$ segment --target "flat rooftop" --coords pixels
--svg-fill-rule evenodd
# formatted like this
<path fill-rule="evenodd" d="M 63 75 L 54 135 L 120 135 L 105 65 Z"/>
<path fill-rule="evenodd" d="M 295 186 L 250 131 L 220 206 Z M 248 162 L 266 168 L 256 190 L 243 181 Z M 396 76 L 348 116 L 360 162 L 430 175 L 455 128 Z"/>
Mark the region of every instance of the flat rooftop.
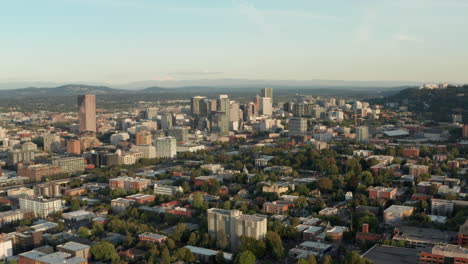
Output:
<path fill-rule="evenodd" d="M 63 248 L 67 250 L 74 251 L 78 251 L 83 250 L 89 248 L 90 248 L 90 246 L 83 244 L 71 241 L 64 244 L 60 245 L 57 246 Z"/>
<path fill-rule="evenodd" d="M 398 240 L 402 240 L 422 243 L 431 244 L 445 244 L 450 242 L 457 234 L 456 232 L 447 231 L 443 231 L 436 229 L 423 228 L 406 226 L 401 226 L 399 234 L 395 235 L 393 239 Z"/>
<path fill-rule="evenodd" d="M 420 252 L 429 252 L 428 249 L 420 249 L 397 247 L 387 246 L 381 245 L 383 246 L 376 246 L 372 248 L 363 255 L 363 257 L 371 261 L 375 264 L 396 264 L 394 263 L 403 264 L 413 264 L 418 263 L 418 257 Z"/>

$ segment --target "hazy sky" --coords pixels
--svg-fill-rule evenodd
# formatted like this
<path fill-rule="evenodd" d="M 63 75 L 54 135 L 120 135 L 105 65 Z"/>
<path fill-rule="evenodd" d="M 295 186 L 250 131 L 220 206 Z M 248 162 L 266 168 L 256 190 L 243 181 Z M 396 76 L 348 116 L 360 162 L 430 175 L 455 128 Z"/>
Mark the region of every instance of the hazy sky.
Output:
<path fill-rule="evenodd" d="M 171 80 L 215 78 L 293 79 L 366 80 L 468 82 L 468 0 L 91 0 L 0 0 L 0 82 L 16 81 L 95 82 L 120 83 L 143 80 Z"/>

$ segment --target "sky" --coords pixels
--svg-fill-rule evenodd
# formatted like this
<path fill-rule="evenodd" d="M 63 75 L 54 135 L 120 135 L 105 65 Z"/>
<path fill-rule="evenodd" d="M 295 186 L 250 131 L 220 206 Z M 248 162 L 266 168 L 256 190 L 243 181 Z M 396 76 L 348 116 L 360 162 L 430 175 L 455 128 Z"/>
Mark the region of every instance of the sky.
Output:
<path fill-rule="evenodd" d="M 315 79 L 369 81 L 406 81 L 468 83 L 468 0 L 236 0 L 0 0 L 0 82 L 38 81 L 49 82 L 97 82 L 115 84 L 147 80 L 162 81 L 230 78 L 235 79 L 308 80 Z"/>

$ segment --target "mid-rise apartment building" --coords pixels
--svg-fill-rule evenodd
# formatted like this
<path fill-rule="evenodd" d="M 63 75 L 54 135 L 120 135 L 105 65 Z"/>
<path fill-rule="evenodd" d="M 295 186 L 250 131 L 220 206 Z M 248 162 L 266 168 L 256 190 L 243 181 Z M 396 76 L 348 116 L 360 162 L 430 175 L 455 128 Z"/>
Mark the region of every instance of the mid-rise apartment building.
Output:
<path fill-rule="evenodd" d="M 20 176 L 27 177 L 32 181 L 42 181 L 43 179 L 53 175 L 60 174 L 62 171 L 60 167 L 47 164 L 36 164 L 32 165 L 19 165 L 17 169 L 17 175 Z"/>
<path fill-rule="evenodd" d="M 61 196 L 61 191 L 60 184 L 59 184 L 52 182 L 47 182 L 49 183 L 38 184 L 34 185 L 33 189 L 34 191 L 34 195 L 37 196 L 41 196 L 51 198 Z"/>
<path fill-rule="evenodd" d="M 182 193 L 183 191 L 182 187 L 178 186 L 171 186 L 167 185 L 155 184 L 154 187 L 154 193 L 157 194 L 162 195 L 166 195 L 173 196 L 179 193 Z"/>
<path fill-rule="evenodd" d="M 110 189 L 119 189 L 132 190 L 141 191 L 147 188 L 148 186 L 151 182 L 149 179 L 140 178 L 138 177 L 134 178 L 126 176 L 122 177 L 120 177 L 112 179 L 109 180 L 109 185 Z"/>
<path fill-rule="evenodd" d="M 60 168 L 63 173 L 72 173 L 83 172 L 84 170 L 85 164 L 85 160 L 81 157 L 60 157 L 52 159 L 52 165 L 60 167 Z"/>
<path fill-rule="evenodd" d="M 241 236 L 251 237 L 257 239 L 262 239 L 265 237 L 267 230 L 267 221 L 266 217 L 250 215 L 243 215 L 241 211 L 237 210 L 226 210 L 215 208 L 207 209 L 208 221 L 208 230 L 210 235 L 216 238 L 221 231 L 227 236 L 230 243 L 233 247 L 237 247 Z"/>
<path fill-rule="evenodd" d="M 40 197 L 29 196 L 31 197 L 25 197 L 19 198 L 19 204 L 21 212 L 30 212 L 36 217 L 46 217 L 51 214 L 57 212 L 62 212 L 62 204 L 61 200 L 57 199 L 47 199 Z"/>
<path fill-rule="evenodd" d="M 369 198 L 379 200 L 377 199 L 394 200 L 396 197 L 397 189 L 395 188 L 390 188 L 378 186 L 376 187 L 370 187 L 368 191 L 369 191 Z"/>
<path fill-rule="evenodd" d="M 156 149 L 157 157 L 160 158 L 167 158 L 172 159 L 170 158 L 175 158 L 177 154 L 177 150 L 176 139 L 173 137 L 160 137 L 155 140 Z"/>

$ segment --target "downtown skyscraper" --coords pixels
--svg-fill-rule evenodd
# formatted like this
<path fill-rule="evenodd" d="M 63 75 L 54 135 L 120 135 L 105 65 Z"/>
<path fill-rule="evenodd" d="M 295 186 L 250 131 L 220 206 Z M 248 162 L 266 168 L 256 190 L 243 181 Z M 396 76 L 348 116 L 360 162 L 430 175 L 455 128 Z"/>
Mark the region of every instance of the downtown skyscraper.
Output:
<path fill-rule="evenodd" d="M 84 95 L 79 95 L 78 98 L 79 114 L 78 112 L 79 124 L 80 132 L 96 132 L 96 96 L 92 94 L 88 94 Z"/>

